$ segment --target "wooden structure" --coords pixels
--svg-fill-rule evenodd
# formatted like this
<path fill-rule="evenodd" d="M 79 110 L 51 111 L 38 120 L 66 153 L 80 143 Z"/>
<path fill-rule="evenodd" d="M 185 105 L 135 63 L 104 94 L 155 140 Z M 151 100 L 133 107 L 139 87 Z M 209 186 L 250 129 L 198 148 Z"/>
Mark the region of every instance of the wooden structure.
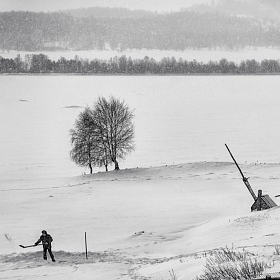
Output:
<path fill-rule="evenodd" d="M 254 203 L 251 207 L 251 211 L 259 211 L 267 209 L 274 207 L 278 206 L 277 205 L 269 196 L 270 195 L 262 195 L 262 190 L 258 190 L 258 196 Z"/>
<path fill-rule="evenodd" d="M 226 143 L 225 145 L 230 155 L 238 169 L 242 177 L 242 179 L 245 185 L 249 191 L 254 200 L 254 202 L 252 206 L 251 207 L 251 211 L 259 211 L 264 210 L 277 206 L 277 204 L 268 196 L 270 195 L 264 195 L 262 194 L 262 190 L 258 190 L 258 196 L 256 196 L 254 192 L 249 183 L 248 178 L 245 177 L 240 168 L 229 149 Z"/>

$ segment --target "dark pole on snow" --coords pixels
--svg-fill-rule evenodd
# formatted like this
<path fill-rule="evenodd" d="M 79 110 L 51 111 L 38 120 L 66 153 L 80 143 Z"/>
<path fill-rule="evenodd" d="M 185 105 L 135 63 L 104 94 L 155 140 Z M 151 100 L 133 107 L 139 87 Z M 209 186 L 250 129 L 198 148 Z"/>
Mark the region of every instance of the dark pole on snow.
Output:
<path fill-rule="evenodd" d="M 86 259 L 88 259 L 87 245 L 87 236 L 85 231 L 85 247 Z"/>
<path fill-rule="evenodd" d="M 247 188 L 252 196 L 255 202 L 257 199 L 257 197 L 251 187 L 249 183 L 248 178 L 245 177 L 237 162 L 236 161 L 228 147 L 226 143 L 225 145 L 230 155 L 238 169 L 242 177 L 244 183 Z"/>

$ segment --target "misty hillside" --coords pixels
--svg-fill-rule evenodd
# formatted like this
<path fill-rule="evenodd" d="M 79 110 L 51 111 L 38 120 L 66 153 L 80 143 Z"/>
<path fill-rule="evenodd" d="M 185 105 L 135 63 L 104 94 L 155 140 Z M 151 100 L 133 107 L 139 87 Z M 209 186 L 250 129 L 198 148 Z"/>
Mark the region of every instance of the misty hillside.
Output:
<path fill-rule="evenodd" d="M 89 7 L 91 8 L 86 8 L 67 10 L 61 12 L 80 18 L 90 17 L 101 18 L 137 18 L 150 17 L 158 14 L 153 12 L 141 10 L 130 10 L 126 8 L 114 8 L 94 7 Z"/>
<path fill-rule="evenodd" d="M 165 14 L 147 13 L 143 12 L 144 17 L 140 16 L 141 11 L 133 11 L 131 15 L 127 9 L 92 8 L 78 11 L 73 15 L 74 11 L 66 13 L 5 12 L 0 14 L 0 49 L 7 50 L 41 51 L 46 50 L 88 50 L 109 48 L 115 50 L 138 49 L 181 50 L 190 49 L 221 49 L 238 50 L 248 47 L 280 47 L 280 30 L 278 25 L 265 23 L 252 18 L 233 16 L 216 12 L 198 13 L 189 10 Z M 120 16 L 113 18 L 109 15 L 115 14 Z M 86 17 L 83 12 L 87 12 L 91 15 Z M 135 12 L 137 16 L 130 16 Z M 92 14 L 99 13 L 98 17 Z"/>
<path fill-rule="evenodd" d="M 252 17 L 264 21 L 272 23 L 280 23 L 280 0 L 217 0 L 213 2 L 213 5 L 204 5 L 206 4 L 194 5 L 186 10 L 201 13 L 217 13 L 217 12 L 229 15 L 235 15 L 241 17 Z"/>

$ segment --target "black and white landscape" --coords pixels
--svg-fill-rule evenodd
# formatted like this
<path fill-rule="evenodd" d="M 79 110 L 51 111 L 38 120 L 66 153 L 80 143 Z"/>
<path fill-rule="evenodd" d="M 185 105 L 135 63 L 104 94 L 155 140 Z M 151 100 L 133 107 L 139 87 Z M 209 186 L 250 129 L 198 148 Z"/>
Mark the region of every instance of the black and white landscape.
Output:
<path fill-rule="evenodd" d="M 170 1 L 64 1 L 0 0 L 0 120 L 1 139 L 0 152 L 0 279 L 70 279 L 123 280 L 142 279 L 169 280 L 210 279 L 209 273 L 218 273 L 211 279 L 228 279 L 225 270 L 242 278 L 250 266 L 249 277 L 280 271 L 279 246 L 279 207 L 251 213 L 251 207 L 254 202 L 224 145 L 228 144 L 255 193 L 260 189 L 279 205 L 280 156 L 279 145 L 280 97 L 279 93 L 280 51 L 280 6 L 277 0 Z M 71 143 L 70 133 L 80 113 L 92 106 L 99 97 L 110 98 L 111 96 L 124 101 L 132 111 L 135 130 L 135 150 L 119 161 L 120 170 L 116 171 L 113 164 L 108 168 L 95 166 L 91 175 L 88 166 L 78 166 L 70 159 Z M 43 260 L 42 247 L 23 248 L 18 245 L 34 245 L 44 228 L 54 239 L 52 247 L 57 263 Z M 85 231 L 87 238 L 87 259 L 85 244 Z"/>

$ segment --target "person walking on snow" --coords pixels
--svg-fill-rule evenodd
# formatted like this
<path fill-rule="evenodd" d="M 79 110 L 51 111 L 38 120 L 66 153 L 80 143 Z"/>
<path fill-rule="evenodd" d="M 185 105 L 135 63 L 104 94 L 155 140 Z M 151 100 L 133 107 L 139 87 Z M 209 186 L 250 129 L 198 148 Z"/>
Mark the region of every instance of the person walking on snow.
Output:
<path fill-rule="evenodd" d="M 55 261 L 54 256 L 51 249 L 51 243 L 53 240 L 51 236 L 51 235 L 48 234 L 46 230 L 43 230 L 41 235 L 37 242 L 35 242 L 36 247 L 39 243 L 43 242 L 42 243 L 43 247 L 43 257 L 46 261 L 47 259 L 47 251 L 48 251 L 51 258 L 54 263 Z"/>

